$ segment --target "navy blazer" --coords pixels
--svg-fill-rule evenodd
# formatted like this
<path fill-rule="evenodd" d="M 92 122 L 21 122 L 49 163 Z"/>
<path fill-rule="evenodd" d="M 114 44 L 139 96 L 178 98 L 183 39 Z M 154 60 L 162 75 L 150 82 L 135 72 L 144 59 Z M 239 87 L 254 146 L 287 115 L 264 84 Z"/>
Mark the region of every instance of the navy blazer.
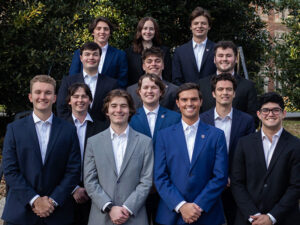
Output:
<path fill-rule="evenodd" d="M 269 213 L 277 220 L 276 224 L 281 225 L 291 225 L 298 224 L 300 220 L 299 203 L 300 169 L 300 139 L 283 130 L 281 135 L 275 148 L 268 169 L 266 166 L 264 151 L 262 141 L 261 131 L 249 135 L 241 138 L 238 143 L 234 157 L 231 176 L 231 188 L 238 207 L 238 210 L 235 222 L 236 225 L 249 225 L 248 217 L 259 212 L 263 214 Z"/>
<path fill-rule="evenodd" d="M 35 195 L 48 196 L 55 200 L 59 205 L 50 216 L 42 220 L 47 224 L 70 224 L 73 220 L 73 205 L 71 192 L 79 182 L 80 178 L 80 150 L 75 127 L 68 122 L 53 116 L 51 130 L 44 163 L 42 161 L 39 143 L 32 115 L 8 124 L 4 142 L 3 155 L 3 166 L 6 183 L 9 187 L 3 214 L 2 219 L 13 224 L 36 224 L 40 218 L 33 212 L 29 203 Z"/>
<path fill-rule="evenodd" d="M 176 48 L 173 58 L 172 71 L 172 82 L 178 86 L 184 83 L 189 82 L 197 82 L 198 80 L 207 76 L 211 76 L 212 74 L 216 73 L 216 67 L 214 63 L 214 47 L 215 43 L 207 39 L 207 41 L 201 64 L 200 72 L 199 73 L 193 48 L 192 40 Z"/>
<path fill-rule="evenodd" d="M 124 88 L 127 86 L 127 82 L 128 78 L 127 79 L 128 66 L 125 52 L 108 45 L 108 49 L 107 50 L 103 67 L 101 73 L 105 75 L 113 78 L 118 80 L 118 83 L 119 87 Z M 83 68 L 82 64 L 80 60 L 80 49 L 77 49 L 74 53 L 72 60 L 71 67 L 70 65 L 69 75 L 73 75 L 78 74 L 83 72 Z"/>
<path fill-rule="evenodd" d="M 181 120 L 181 115 L 178 113 L 174 111 L 169 110 L 161 106 L 159 108 L 154 130 L 153 137 L 151 135 L 151 133 L 147 118 L 145 111 L 143 107 L 137 109 L 137 111 L 135 115 L 131 118 L 130 122 L 130 126 L 137 131 L 153 139 L 153 143 L 155 147 L 156 135 L 157 137 L 157 132 L 162 129 L 170 126 L 177 123 Z"/>
<path fill-rule="evenodd" d="M 238 140 L 242 137 L 255 132 L 255 128 L 254 119 L 249 115 L 248 114 L 233 108 L 232 118 L 232 122 L 230 135 L 229 148 L 229 174 L 231 170 L 232 159 L 233 160 L 234 151 L 236 147 Z M 214 108 L 211 109 L 201 114 L 200 115 L 201 121 L 210 125 L 215 126 L 214 113 Z"/>
<path fill-rule="evenodd" d="M 98 78 L 96 88 L 95 94 L 93 100 L 92 108 L 89 109 L 89 114 L 90 112 L 91 117 L 101 121 L 105 121 L 106 117 L 102 111 L 103 101 L 109 91 L 118 88 L 117 80 L 101 74 L 98 74 Z M 71 108 L 66 101 L 66 98 L 68 94 L 68 89 L 72 84 L 77 83 L 84 83 L 84 79 L 82 73 L 71 76 L 67 76 L 62 79 L 61 85 L 58 92 L 56 110 L 57 108 L 57 115 L 62 118 L 67 119 L 71 114 Z"/>
<path fill-rule="evenodd" d="M 192 159 L 190 162 L 183 126 L 181 122 L 159 131 L 157 135 L 154 158 L 154 182 L 157 190 L 161 198 L 157 211 L 156 223 L 168 225 L 181 224 L 185 224 L 182 218 L 181 214 L 174 212 L 176 207 L 181 201 L 194 202 L 205 211 L 198 220 L 194 224 L 203 224 L 218 225 L 224 223 L 224 218 L 222 205 L 220 196 L 227 182 L 227 172 L 228 166 L 225 135 L 223 131 L 219 129 L 204 123 L 200 120 L 196 136 Z"/>

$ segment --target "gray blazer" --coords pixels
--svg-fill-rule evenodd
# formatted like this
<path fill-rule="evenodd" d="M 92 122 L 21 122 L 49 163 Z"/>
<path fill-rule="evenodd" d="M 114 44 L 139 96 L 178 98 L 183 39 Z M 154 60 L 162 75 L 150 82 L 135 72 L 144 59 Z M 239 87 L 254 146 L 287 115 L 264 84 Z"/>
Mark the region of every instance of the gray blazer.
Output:
<path fill-rule="evenodd" d="M 117 172 L 114 156 L 111 138 L 111 134 L 109 128 L 104 131 L 93 136 L 88 139 L 85 155 L 84 164 L 84 185 L 88 194 L 92 200 L 92 204 L 89 219 L 89 225 L 109 224 L 113 224 L 110 219 L 109 215 L 100 211 L 107 202 L 111 202 L 115 205 L 121 206 L 125 205 L 131 210 L 133 214 L 125 224 L 128 225 L 147 225 L 148 223 L 145 207 L 145 201 L 152 185 L 153 169 L 153 148 L 151 139 L 144 135 L 135 131 L 130 126 L 126 150 L 119 175 Z"/>

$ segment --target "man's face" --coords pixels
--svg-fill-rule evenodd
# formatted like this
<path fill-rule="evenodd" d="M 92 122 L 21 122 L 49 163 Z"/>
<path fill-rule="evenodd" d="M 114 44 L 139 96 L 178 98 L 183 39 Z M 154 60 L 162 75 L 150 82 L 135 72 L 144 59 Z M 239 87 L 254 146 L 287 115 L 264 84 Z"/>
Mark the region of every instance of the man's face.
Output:
<path fill-rule="evenodd" d="M 91 104 L 91 101 L 85 91 L 82 87 L 79 87 L 71 97 L 69 103 L 72 109 L 72 113 L 75 114 L 83 114 L 87 113 L 89 105 Z"/>
<path fill-rule="evenodd" d="M 282 121 L 285 117 L 286 115 L 286 111 L 280 108 L 279 104 L 270 102 L 268 102 L 261 107 L 260 111 L 257 111 L 257 115 L 259 119 L 260 119 L 262 123 L 262 127 L 267 129 L 274 130 L 276 131 L 280 129 L 282 125 Z M 274 110 L 273 112 L 268 110 Z"/>
<path fill-rule="evenodd" d="M 142 80 L 141 90 L 140 88 L 139 93 L 139 94 L 142 100 L 143 104 L 147 106 L 147 105 L 152 106 L 157 106 L 159 103 L 159 99 L 162 93 L 158 85 L 154 84 L 156 83 L 147 77 Z"/>
<path fill-rule="evenodd" d="M 215 91 L 212 92 L 213 97 L 216 99 L 216 104 L 219 105 L 228 106 L 226 105 L 231 105 L 234 97 L 235 97 L 235 92 L 233 88 L 233 84 L 231 81 L 225 80 L 221 80 L 217 82 Z"/>
<path fill-rule="evenodd" d="M 122 97 L 114 97 L 109 103 L 108 112 L 105 114 L 109 117 L 111 125 L 123 126 L 128 124 L 129 115 L 129 106 L 127 101 L 126 98 Z"/>
<path fill-rule="evenodd" d="M 98 70 L 98 66 L 100 61 L 100 54 L 99 49 L 95 50 L 89 50 L 87 49 L 82 52 L 82 55 L 80 55 L 80 59 L 83 65 L 83 69 L 86 71 L 94 70 Z"/>
<path fill-rule="evenodd" d="M 153 37 L 154 39 L 155 34 L 155 30 L 153 22 L 151 20 L 147 20 L 144 24 L 144 25 L 141 31 L 142 39 L 145 41 L 152 41 Z"/>
<path fill-rule="evenodd" d="M 31 93 L 28 94 L 29 99 L 33 104 L 34 111 L 36 111 L 42 113 L 48 113 L 52 111 L 52 106 L 55 102 L 56 101 L 56 97 L 54 87 L 52 84 L 41 82 L 38 81 L 33 84 Z"/>
<path fill-rule="evenodd" d="M 192 30 L 193 38 L 195 38 L 203 40 L 207 38 L 208 31 L 210 30 L 210 25 L 209 27 L 208 19 L 204 16 L 199 16 L 192 20 L 190 28 L 191 32 Z"/>
<path fill-rule="evenodd" d="M 224 48 L 218 48 L 215 55 L 214 60 L 214 62 L 217 68 L 217 72 L 220 73 L 233 73 L 235 65 L 237 62 L 236 58 L 232 49 L 230 48 L 222 49 Z"/>
<path fill-rule="evenodd" d="M 94 29 L 92 34 L 94 38 L 94 42 L 95 42 L 101 45 L 102 46 L 106 45 L 110 36 L 110 28 L 108 24 L 102 21 L 99 21 Z"/>
<path fill-rule="evenodd" d="M 197 89 L 189 89 L 191 90 L 182 91 L 179 95 L 179 99 L 175 101 L 182 115 L 182 119 L 187 123 L 190 124 L 194 122 L 199 118 L 199 114 L 200 108 L 202 104 L 202 99 L 199 98 L 198 91 Z"/>
<path fill-rule="evenodd" d="M 147 73 L 156 75 L 160 77 L 162 76 L 162 72 L 164 68 L 164 66 L 163 59 L 159 57 L 153 55 L 149 55 L 144 61 L 143 66 L 143 70 Z"/>

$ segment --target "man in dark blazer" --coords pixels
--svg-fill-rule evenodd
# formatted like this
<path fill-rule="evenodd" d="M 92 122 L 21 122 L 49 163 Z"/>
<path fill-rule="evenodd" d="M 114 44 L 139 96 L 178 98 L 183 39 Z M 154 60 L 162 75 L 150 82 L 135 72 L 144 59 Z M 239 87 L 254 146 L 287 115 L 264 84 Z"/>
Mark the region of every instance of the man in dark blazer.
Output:
<path fill-rule="evenodd" d="M 201 121 L 216 127 L 223 130 L 225 134 L 229 161 L 229 177 L 227 187 L 222 194 L 222 199 L 227 225 L 233 225 L 234 223 L 236 212 L 236 204 L 233 198 L 230 187 L 230 176 L 234 151 L 239 138 L 255 132 L 255 126 L 253 118 L 249 115 L 232 107 L 232 102 L 234 98 L 235 94 L 236 86 L 236 80 L 230 73 L 224 73 L 217 76 L 213 76 L 211 83 L 212 94 L 216 101 L 216 107 L 213 108 L 201 114 L 200 115 Z"/>
<path fill-rule="evenodd" d="M 186 82 L 196 82 L 200 79 L 205 77 L 210 76 L 216 72 L 216 68 L 212 58 L 214 58 L 213 54 L 214 42 L 210 41 L 207 37 L 208 32 L 211 28 L 212 20 L 209 12 L 201 7 L 196 7 L 193 11 L 190 16 L 190 28 L 193 35 L 192 40 L 184 44 L 176 49 L 173 57 L 172 72 L 172 80 L 174 84 L 179 85 Z"/>
<path fill-rule="evenodd" d="M 101 55 L 101 49 L 96 43 L 92 42 L 88 42 L 82 46 L 80 50 L 81 54 L 80 58 L 83 65 L 83 73 L 80 73 L 73 76 L 67 76 L 63 78 L 61 85 L 59 89 L 57 103 L 57 115 L 62 118 L 67 119 L 71 114 L 71 110 L 66 101 L 66 99 L 68 92 L 68 88 L 74 83 L 86 83 L 92 91 L 93 101 L 89 109 L 89 113 L 91 114 L 92 118 L 102 121 L 106 120 L 106 118 L 102 111 L 103 100 L 107 93 L 111 90 L 118 88 L 118 84 L 116 80 L 110 77 L 98 73 L 98 67 Z"/>
<path fill-rule="evenodd" d="M 259 110 L 257 114 L 262 124 L 261 130 L 256 133 L 247 136 L 240 139 L 237 146 L 232 164 L 231 183 L 232 191 L 237 204 L 238 208 L 235 224 L 240 225 L 252 224 L 253 225 L 269 225 L 273 224 L 284 225 L 289 225 L 298 224 L 300 220 L 299 206 L 300 190 L 300 147 L 300 140 L 282 128 L 282 122 L 286 114 L 282 97 L 276 93 L 270 92 L 261 96 L 259 100 Z"/>
<path fill-rule="evenodd" d="M 72 115 L 67 120 L 76 126 L 77 131 L 77 135 L 79 140 L 81 155 L 81 161 L 83 162 L 84 158 L 84 154 L 86 143 L 88 138 L 108 128 L 109 124 L 108 122 L 99 121 L 92 118 L 88 112 L 89 105 L 93 101 L 92 94 L 89 88 L 86 84 L 82 83 L 74 83 L 69 87 L 68 91 L 68 95 L 66 101 L 70 106 L 72 110 Z M 75 217 L 73 225 L 87 225 L 90 211 L 91 203 L 90 199 L 87 194 L 83 182 L 83 173 L 81 173 L 81 178 L 80 182 L 73 191 L 72 193 L 74 201 L 74 215 Z"/>
<path fill-rule="evenodd" d="M 165 80 L 163 80 L 162 76 L 162 72 L 164 69 L 164 63 L 163 59 L 164 59 L 163 53 L 161 49 L 157 47 L 151 47 L 151 48 L 144 50 L 142 56 L 143 66 L 143 70 L 144 70 L 146 74 L 153 74 L 158 76 L 163 82 L 165 86 L 165 92 L 160 101 L 160 105 L 168 109 L 173 110 L 178 110 L 175 100 L 176 100 L 176 94 L 178 87 L 175 85 Z M 132 85 L 127 88 L 128 93 L 132 96 L 135 104 L 136 108 L 140 108 L 143 104 L 137 92 L 138 87 L 138 83 Z"/>
<path fill-rule="evenodd" d="M 234 69 L 237 62 L 237 48 L 233 42 L 229 41 L 220 41 L 215 45 L 214 52 L 214 61 L 217 68 L 216 74 L 224 73 L 228 73 L 232 74 L 235 78 L 237 82 L 237 87 L 235 93 L 235 97 L 232 104 L 234 108 L 247 113 L 253 117 L 258 127 L 258 120 L 256 115 L 257 105 L 257 93 L 253 82 L 242 77 L 236 73 Z M 211 84 L 211 77 L 206 77 L 199 80 L 198 83 L 200 85 L 200 89 L 203 95 L 204 101 L 200 112 L 204 112 L 212 108 L 216 105 L 216 102 L 212 95 Z"/>
<path fill-rule="evenodd" d="M 199 119 L 199 113 L 202 101 L 201 93 L 197 84 L 191 83 L 187 83 L 180 86 L 178 92 L 176 101 L 181 112 L 182 116 L 182 121 L 165 129 L 160 130 L 157 135 L 154 157 L 154 182 L 161 199 L 157 211 L 156 222 L 164 225 L 187 224 L 191 223 L 195 224 L 199 224 L 219 225 L 225 223 L 224 218 L 222 205 L 220 196 L 227 182 L 227 172 L 228 166 L 227 159 L 226 142 L 223 131 L 219 129 L 204 123 Z"/>
<path fill-rule="evenodd" d="M 38 75 L 33 78 L 30 83 L 30 88 L 29 99 L 33 104 L 33 113 L 8 125 L 4 142 L 3 155 L 3 167 L 6 183 L 9 187 L 2 217 L 8 224 L 44 224 L 61 225 L 73 223 L 73 206 L 70 194 L 80 180 L 80 151 L 75 127 L 65 121 L 54 116 L 52 112 L 52 106 L 56 99 L 55 90 L 55 80 L 49 76 L 45 75 Z"/>
<path fill-rule="evenodd" d="M 165 90 L 165 85 L 158 76 L 151 74 L 146 74 L 141 77 L 138 83 L 138 92 L 141 99 L 143 103 L 143 107 L 138 108 L 136 114 L 131 118 L 130 122 L 130 126 L 137 131 L 148 136 L 148 137 L 152 138 L 153 144 L 155 147 L 157 132 L 162 129 L 170 126 L 179 122 L 181 118 L 180 114 L 174 111 L 169 110 L 159 105 L 159 101 Z M 151 221 L 155 223 L 156 212 L 159 201 L 159 196 L 157 192 L 154 187 L 153 187 L 146 201 L 146 207 L 149 223 L 151 225 Z"/>
<path fill-rule="evenodd" d="M 99 16 L 99 17 L 95 18 L 89 26 L 89 31 L 93 37 L 95 42 L 101 47 L 102 51 L 101 60 L 98 67 L 98 72 L 100 73 L 118 80 L 119 87 L 124 88 L 127 86 L 127 74 L 128 68 L 126 55 L 124 51 L 115 48 L 109 45 L 108 42 L 113 30 L 113 26 L 107 18 Z M 78 48 L 74 53 L 72 60 L 71 67 L 70 65 L 69 75 L 75 75 L 83 72 L 83 66 L 80 59 L 80 51 Z"/>

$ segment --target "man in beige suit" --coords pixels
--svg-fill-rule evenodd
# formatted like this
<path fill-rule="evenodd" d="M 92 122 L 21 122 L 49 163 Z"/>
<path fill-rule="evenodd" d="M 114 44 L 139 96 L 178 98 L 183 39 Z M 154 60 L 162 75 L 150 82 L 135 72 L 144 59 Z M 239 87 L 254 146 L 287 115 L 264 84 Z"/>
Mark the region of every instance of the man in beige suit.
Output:
<path fill-rule="evenodd" d="M 150 138 L 133 130 L 127 123 L 135 112 L 132 98 L 126 91 L 117 89 L 110 92 L 104 100 L 104 112 L 110 121 L 110 127 L 104 131 L 88 139 L 85 155 L 84 164 L 84 185 L 89 196 L 92 200 L 92 204 L 89 219 L 89 225 L 109 224 L 148 225 L 145 207 L 145 201 L 152 185 L 153 167 L 153 151 L 152 142 Z"/>

